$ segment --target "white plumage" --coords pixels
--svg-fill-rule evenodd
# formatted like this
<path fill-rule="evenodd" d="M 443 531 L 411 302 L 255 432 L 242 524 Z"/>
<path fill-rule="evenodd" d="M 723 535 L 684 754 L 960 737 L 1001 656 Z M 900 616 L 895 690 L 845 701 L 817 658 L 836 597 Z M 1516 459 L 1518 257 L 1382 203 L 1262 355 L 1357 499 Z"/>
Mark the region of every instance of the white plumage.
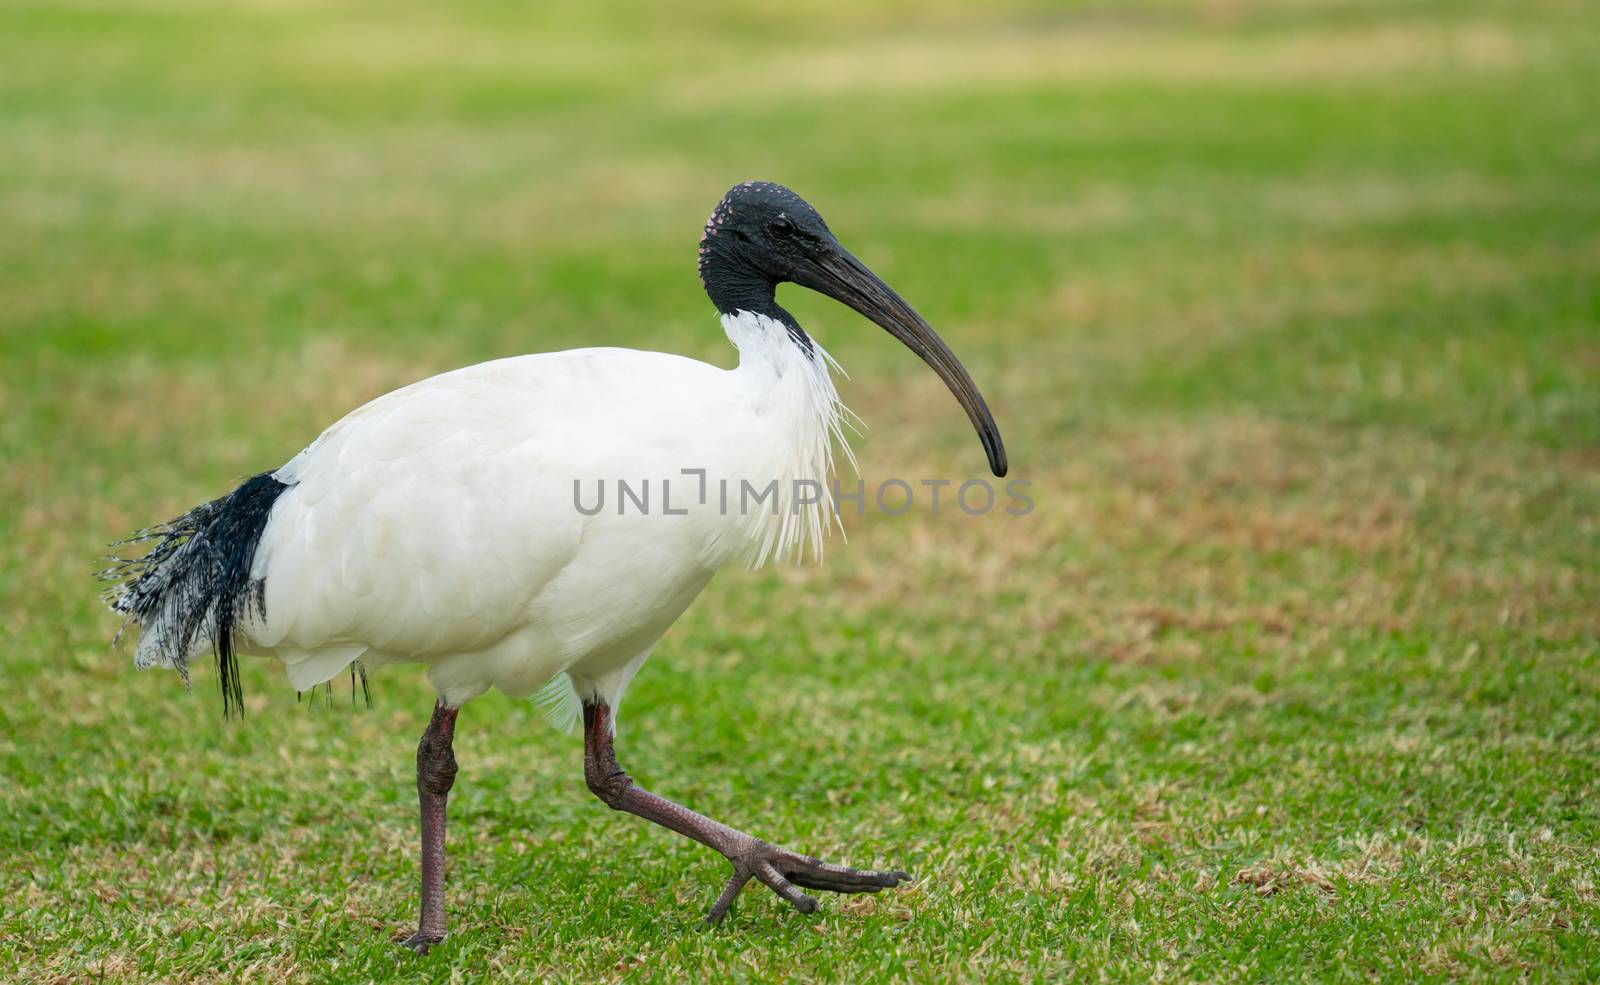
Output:
<path fill-rule="evenodd" d="M 628 680 L 650 649 L 723 564 L 817 550 L 832 518 L 830 496 L 808 505 L 800 479 L 826 485 L 843 413 L 824 358 L 801 351 L 773 319 L 742 312 L 722 320 L 741 357 L 732 371 L 676 355 L 609 348 L 585 349 L 496 360 L 436 376 L 378 398 L 346 416 L 274 474 L 289 487 L 277 501 L 257 549 L 251 577 L 264 583 L 264 614 L 245 623 L 246 651 L 282 659 L 294 686 L 302 691 L 339 675 L 357 658 L 370 668 L 393 662 L 420 661 L 443 700 L 454 708 L 493 687 L 514 695 L 526 695 L 565 673 L 581 696 L 596 695 L 615 707 Z M 759 489 L 778 479 L 779 507 L 738 502 L 742 480 Z M 652 493 L 647 510 L 616 498 L 617 480 Z M 602 481 L 608 486 L 605 507 L 591 517 L 578 509 L 574 482 L 589 510 Z M 717 493 L 722 479 L 735 491 L 725 510 Z"/>

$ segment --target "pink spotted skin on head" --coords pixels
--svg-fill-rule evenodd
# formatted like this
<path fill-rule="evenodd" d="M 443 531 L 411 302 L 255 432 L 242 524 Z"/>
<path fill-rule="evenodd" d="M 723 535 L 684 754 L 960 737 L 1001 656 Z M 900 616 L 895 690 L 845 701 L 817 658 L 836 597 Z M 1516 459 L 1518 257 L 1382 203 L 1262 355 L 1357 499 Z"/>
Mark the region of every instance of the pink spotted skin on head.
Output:
<path fill-rule="evenodd" d="M 772 182 L 749 180 L 733 186 L 718 203 L 706 222 L 700 241 L 698 256 L 699 273 L 702 287 L 706 287 L 706 270 L 710 256 L 710 241 L 724 230 L 732 218 L 736 202 L 748 197 L 747 192 L 756 196 L 780 196 L 807 212 L 815 212 L 799 196 L 783 186 Z M 826 226 L 817 216 L 817 222 L 825 230 Z"/>
<path fill-rule="evenodd" d="M 708 240 L 716 235 L 728 217 L 731 210 L 725 197 L 713 211 L 707 221 L 700 238 L 700 246 L 698 252 L 698 268 L 700 280 L 703 288 L 705 287 L 705 271 L 708 254 Z"/>

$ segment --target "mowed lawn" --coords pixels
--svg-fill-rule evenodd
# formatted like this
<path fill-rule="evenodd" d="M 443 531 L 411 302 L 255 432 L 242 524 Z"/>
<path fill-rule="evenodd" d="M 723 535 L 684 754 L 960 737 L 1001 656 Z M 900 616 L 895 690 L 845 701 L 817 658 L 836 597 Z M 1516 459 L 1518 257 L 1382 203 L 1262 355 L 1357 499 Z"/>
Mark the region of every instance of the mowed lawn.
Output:
<path fill-rule="evenodd" d="M 0 977 L 16 980 L 995 980 L 1595 978 L 1600 968 L 1600 19 L 1591 3 L 1340 0 L 1055 4 L 599 5 L 44 4 L 0 6 Z M 914 884 L 881 897 L 828 898 L 808 917 L 754 886 L 719 930 L 700 926 L 727 868 L 701 847 L 600 805 L 583 786 L 579 739 L 551 731 L 530 702 L 489 694 L 462 711 L 451 809 L 450 940 L 422 961 L 394 945 L 416 921 L 415 745 L 433 697 L 414 667 L 374 674 L 370 709 L 342 681 L 301 702 L 274 665 L 246 661 L 247 719 L 223 722 L 213 672 L 135 674 L 91 577 L 108 542 L 281 464 L 342 413 L 388 389 L 458 365 L 521 352 L 610 343 L 734 361 L 694 275 L 695 238 L 721 192 L 746 177 L 789 183 L 941 330 L 985 389 L 1037 508 L 1028 516 L 852 515 L 821 566 L 724 572 L 664 640 L 622 708 L 621 757 L 644 785 L 770 839 L 853 864 L 909 868 Z M 840 389 L 870 427 L 856 444 L 866 481 L 983 476 L 978 441 L 938 380 L 882 332 L 837 304 L 788 288 L 781 298 L 853 374 Z"/>

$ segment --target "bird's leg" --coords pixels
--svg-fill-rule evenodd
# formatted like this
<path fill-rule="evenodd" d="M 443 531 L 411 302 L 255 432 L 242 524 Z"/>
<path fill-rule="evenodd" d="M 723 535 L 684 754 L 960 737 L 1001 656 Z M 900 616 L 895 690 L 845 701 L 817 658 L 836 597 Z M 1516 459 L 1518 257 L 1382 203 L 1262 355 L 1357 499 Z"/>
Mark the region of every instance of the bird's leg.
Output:
<path fill-rule="evenodd" d="M 615 756 L 611 709 L 604 702 L 587 702 L 583 705 L 585 728 L 585 776 L 589 789 L 611 808 L 635 814 L 710 847 L 728 859 L 734 872 L 705 919 L 709 923 L 719 923 L 746 882 L 755 877 L 805 914 L 816 910 L 818 901 L 800 891 L 800 887 L 844 893 L 875 892 L 911 879 L 905 871 L 858 870 L 826 863 L 812 857 L 774 846 L 649 792 L 634 784 Z"/>
<path fill-rule="evenodd" d="M 435 705 L 430 722 L 419 743 L 417 755 L 417 785 L 419 794 L 422 844 L 421 859 L 422 880 L 420 916 L 418 930 L 404 942 L 405 946 L 420 955 L 426 954 L 431 946 L 443 940 L 446 930 L 444 903 L 445 861 L 445 824 L 447 799 L 457 771 L 457 766 L 453 753 L 453 735 L 458 709 L 447 708 L 441 701 Z"/>

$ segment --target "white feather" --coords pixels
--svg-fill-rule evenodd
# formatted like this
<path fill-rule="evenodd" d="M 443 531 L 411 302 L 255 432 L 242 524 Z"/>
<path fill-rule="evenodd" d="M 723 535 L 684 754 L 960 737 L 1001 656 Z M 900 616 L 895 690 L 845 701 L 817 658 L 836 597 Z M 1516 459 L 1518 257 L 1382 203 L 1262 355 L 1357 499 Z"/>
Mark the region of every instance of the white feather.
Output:
<path fill-rule="evenodd" d="M 562 673 L 552 678 L 538 691 L 533 700 L 535 704 L 542 712 L 548 724 L 564 734 L 570 734 L 581 715 L 581 701 L 568 674 Z"/>
<path fill-rule="evenodd" d="M 335 647 L 309 651 L 280 648 L 273 654 L 283 662 L 290 681 L 297 691 L 307 691 L 334 678 L 347 669 L 365 651 L 365 647 L 358 645 Z"/>
<path fill-rule="evenodd" d="M 732 371 L 674 355 L 618 349 L 589 349 L 504 359 L 447 373 L 382 396 L 340 420 L 275 474 L 286 485 L 262 536 L 251 575 L 265 581 L 264 614 L 246 624 L 252 651 L 278 655 L 299 690 L 337 675 L 358 655 L 369 668 L 393 662 L 422 662 L 447 705 L 457 705 L 494 686 L 514 695 L 535 693 L 559 724 L 571 723 L 578 694 L 594 694 L 614 704 L 657 640 L 724 563 L 817 555 L 835 517 L 828 489 L 833 445 L 847 422 L 820 345 L 807 355 L 778 322 L 741 312 L 722 321 L 741 358 Z M 613 493 L 618 479 L 653 488 L 650 511 L 619 510 L 614 494 L 594 517 L 582 514 L 574 501 L 574 481 L 582 484 L 587 502 L 602 479 Z M 762 487 L 778 481 L 778 512 L 721 510 L 718 481 Z M 824 493 L 815 504 L 797 503 L 795 481 L 817 482 Z M 688 494 L 699 486 L 684 470 L 704 470 L 711 493 L 704 504 Z M 662 480 L 671 481 L 675 516 L 662 511 Z"/>

